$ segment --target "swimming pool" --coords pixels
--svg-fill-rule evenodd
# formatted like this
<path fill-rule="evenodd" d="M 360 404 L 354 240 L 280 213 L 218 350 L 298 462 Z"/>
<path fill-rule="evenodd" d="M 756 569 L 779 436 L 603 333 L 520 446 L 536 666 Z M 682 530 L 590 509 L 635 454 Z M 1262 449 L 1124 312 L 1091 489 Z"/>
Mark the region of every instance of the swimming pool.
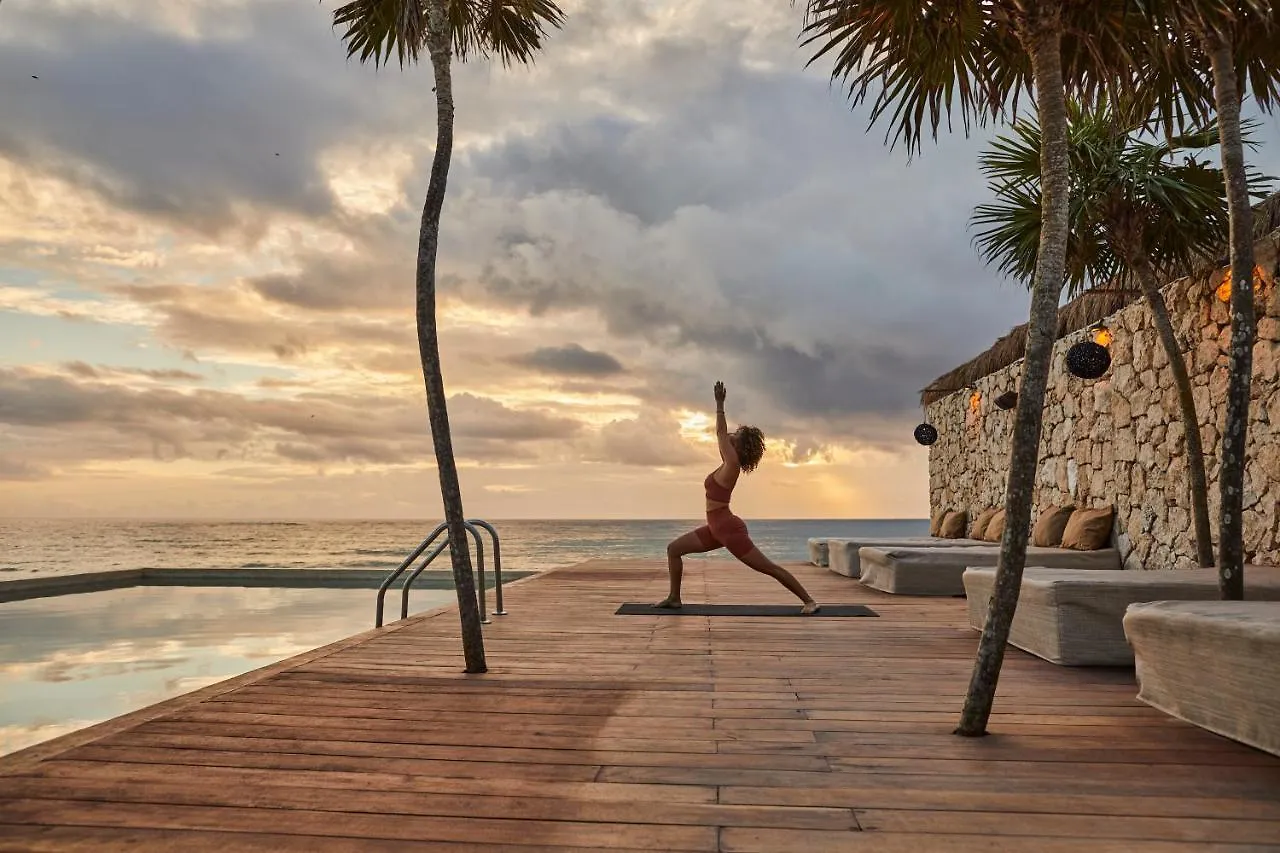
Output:
<path fill-rule="evenodd" d="M 373 627 L 374 593 L 368 589 L 199 587 L 146 586 L 0 603 L 0 756 L 37 743 L 248 671 Z M 414 613 L 456 602 L 455 590 L 422 588 L 414 591 Z M 388 607 L 390 619 L 398 615 L 398 597 Z"/>

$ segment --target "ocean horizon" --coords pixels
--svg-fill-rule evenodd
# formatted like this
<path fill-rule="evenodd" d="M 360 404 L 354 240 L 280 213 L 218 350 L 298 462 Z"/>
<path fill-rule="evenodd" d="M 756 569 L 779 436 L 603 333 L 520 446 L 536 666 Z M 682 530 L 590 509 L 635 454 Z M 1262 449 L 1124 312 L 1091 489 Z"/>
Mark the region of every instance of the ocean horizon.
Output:
<path fill-rule="evenodd" d="M 300 519 L 249 520 L 8 518 L 0 521 L 0 580 L 43 575 L 140 568 L 190 568 L 223 569 L 284 568 L 311 569 L 339 568 L 390 569 L 399 564 L 439 521 Z M 511 519 L 490 521 L 499 532 L 504 569 L 540 571 L 597 558 L 663 560 L 666 542 L 702 523 L 699 519 Z M 928 519 L 747 519 L 753 540 L 769 556 L 780 563 L 807 559 L 807 538 L 818 536 L 914 536 L 927 534 Z"/>

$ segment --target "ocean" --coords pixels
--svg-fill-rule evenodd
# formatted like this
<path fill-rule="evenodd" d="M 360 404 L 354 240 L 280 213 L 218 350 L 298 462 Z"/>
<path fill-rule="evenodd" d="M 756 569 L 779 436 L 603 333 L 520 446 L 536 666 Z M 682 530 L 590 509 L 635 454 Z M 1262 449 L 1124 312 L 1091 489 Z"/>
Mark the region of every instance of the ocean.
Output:
<path fill-rule="evenodd" d="M 0 519 L 0 579 L 115 569 L 154 568 L 394 568 L 433 528 L 437 521 L 171 521 Z M 544 570 L 598 558 L 651 558 L 662 561 L 666 542 L 702 523 L 694 520 L 517 520 L 492 522 L 500 535 L 504 570 Z M 807 538 L 818 536 L 915 536 L 927 534 L 928 520 L 748 520 L 752 538 L 763 552 L 780 562 L 807 560 Z M 436 563 L 443 569 L 449 564 L 443 558 Z"/>

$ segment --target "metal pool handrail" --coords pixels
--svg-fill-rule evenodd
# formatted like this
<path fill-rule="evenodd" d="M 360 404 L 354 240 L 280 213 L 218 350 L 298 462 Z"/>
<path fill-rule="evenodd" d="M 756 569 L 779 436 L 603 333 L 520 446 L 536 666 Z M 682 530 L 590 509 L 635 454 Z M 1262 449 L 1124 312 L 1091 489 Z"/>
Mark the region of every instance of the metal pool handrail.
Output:
<path fill-rule="evenodd" d="M 464 528 L 470 533 L 476 544 L 477 550 L 477 566 L 478 583 L 477 594 L 480 617 L 483 624 L 487 624 L 491 621 L 487 617 L 484 584 L 484 556 L 483 541 L 476 527 L 470 522 L 464 522 Z M 450 544 L 447 537 L 419 566 L 406 580 L 402 588 L 401 618 L 407 618 L 409 593 L 413 584 L 434 558 L 440 554 Z"/>
<path fill-rule="evenodd" d="M 507 615 L 503 603 L 500 542 L 498 533 L 492 524 L 480 519 L 469 519 L 468 523 L 484 529 L 489 532 L 493 545 L 493 561 L 494 565 L 496 606 L 495 615 Z"/>
<path fill-rule="evenodd" d="M 485 594 L 483 541 L 476 527 L 482 527 L 488 531 L 493 541 L 497 615 L 508 615 L 503 608 L 500 545 L 498 533 L 491 524 L 479 519 L 472 519 L 464 522 L 464 526 L 475 540 L 477 548 L 477 566 L 479 581 L 477 592 L 482 623 L 490 623 L 486 613 Z M 383 627 L 385 594 L 395 580 L 417 560 L 447 528 L 447 523 L 440 523 L 432 532 L 384 581 L 378 589 L 375 622 L 375 627 Z M 406 581 L 402 590 L 401 619 L 406 617 L 409 590 L 416 579 L 425 569 L 449 544 L 447 537 L 445 541 L 435 548 Z"/>

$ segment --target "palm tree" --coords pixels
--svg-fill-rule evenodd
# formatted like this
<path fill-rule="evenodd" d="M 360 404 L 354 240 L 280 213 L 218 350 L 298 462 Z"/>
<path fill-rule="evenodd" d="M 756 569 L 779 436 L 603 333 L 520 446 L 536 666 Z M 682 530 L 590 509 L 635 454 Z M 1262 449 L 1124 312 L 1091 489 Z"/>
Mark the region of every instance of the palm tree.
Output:
<path fill-rule="evenodd" d="M 1006 524 L 989 615 L 984 628 L 957 734 L 971 737 L 985 734 L 1024 569 L 1047 381 L 1056 330 L 1058 305 L 1064 281 L 1069 226 L 1069 185 L 1066 95 L 1071 91 L 1088 104 L 1103 89 L 1116 84 L 1130 89 L 1136 82 L 1129 46 L 1149 33 L 1137 31 L 1144 22 L 1130 14 L 1131 0 L 1045 0 L 1033 4 L 1017 0 L 962 0 L 946 3 L 915 0 L 807 0 L 804 43 L 819 45 L 810 62 L 834 54 L 833 78 L 847 83 L 853 104 L 872 98 L 872 122 L 887 115 L 892 123 L 888 137 L 916 150 L 926 129 L 935 137 L 944 117 L 949 127 L 953 109 L 959 111 L 965 128 L 998 116 L 1034 88 L 1041 137 L 1041 228 L 1037 250 L 1026 350 L 1015 421 L 1005 501 Z"/>
<path fill-rule="evenodd" d="M 553 0 L 351 0 L 334 11 L 334 26 L 346 28 L 342 36 L 349 56 L 358 55 L 361 62 L 372 60 L 376 67 L 396 56 L 402 68 L 409 62 L 416 62 L 424 45 L 434 71 L 437 120 L 437 141 L 421 220 L 416 271 L 416 323 L 433 443 L 437 463 L 460 614 L 466 671 L 475 674 L 487 669 L 457 469 L 453 452 L 440 359 L 436 319 L 436 260 L 441 219 L 452 152 L 454 113 L 451 67 L 454 53 L 462 62 L 472 56 L 499 58 L 504 66 L 531 63 L 550 27 L 559 28 L 565 16 Z"/>
<path fill-rule="evenodd" d="M 1190 378 L 1160 288 L 1161 281 L 1216 253 L 1229 236 L 1223 173 L 1190 155 L 1182 163 L 1174 162 L 1176 155 L 1207 149 L 1218 143 L 1218 130 L 1214 125 L 1158 142 L 1143 138 L 1143 122 L 1128 121 L 1104 103 L 1091 112 L 1075 102 L 1069 104 L 1069 157 L 1072 197 L 1066 283 L 1072 296 L 1091 284 L 1105 283 L 1121 277 L 1136 281 L 1149 305 L 1177 387 L 1187 447 L 1189 483 L 1198 564 L 1207 568 L 1214 565 L 1204 454 Z M 1040 129 L 1034 121 L 1016 122 L 1010 134 L 997 139 L 979 161 L 997 201 L 975 208 L 974 222 L 983 227 L 975 241 L 984 257 L 1015 278 L 1029 282 L 1035 269 L 1035 251 L 1040 229 Z M 1255 175 L 1253 195 L 1262 196 Z"/>
<path fill-rule="evenodd" d="M 1252 372 L 1252 352 L 1256 337 L 1253 283 L 1253 230 L 1239 108 L 1245 96 L 1242 85 L 1245 81 L 1257 106 L 1270 113 L 1280 95 L 1280 10 L 1269 0 L 1144 0 L 1147 16 L 1157 23 L 1163 37 L 1150 41 L 1153 50 L 1148 71 L 1169 81 L 1151 86 L 1149 97 L 1156 97 L 1166 130 L 1175 122 L 1186 119 L 1199 120 L 1216 109 L 1230 223 L 1231 333 L 1228 391 L 1219 479 L 1220 505 L 1218 563 L 1220 592 L 1224 599 L 1243 599 L 1243 487 Z"/>

